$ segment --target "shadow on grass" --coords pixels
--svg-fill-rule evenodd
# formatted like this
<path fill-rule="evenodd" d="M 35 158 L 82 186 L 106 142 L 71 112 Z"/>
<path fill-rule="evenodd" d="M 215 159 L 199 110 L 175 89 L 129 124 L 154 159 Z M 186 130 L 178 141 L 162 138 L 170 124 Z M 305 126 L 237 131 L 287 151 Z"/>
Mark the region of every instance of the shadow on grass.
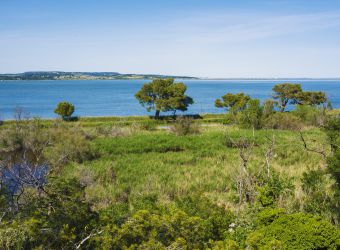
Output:
<path fill-rule="evenodd" d="M 188 114 L 186 115 L 163 115 L 158 117 L 154 116 L 149 116 L 150 119 L 157 120 L 161 120 L 170 121 L 175 120 L 179 117 L 182 117 L 194 119 L 194 120 L 199 119 L 203 119 L 203 117 L 201 115 L 197 114 Z"/>

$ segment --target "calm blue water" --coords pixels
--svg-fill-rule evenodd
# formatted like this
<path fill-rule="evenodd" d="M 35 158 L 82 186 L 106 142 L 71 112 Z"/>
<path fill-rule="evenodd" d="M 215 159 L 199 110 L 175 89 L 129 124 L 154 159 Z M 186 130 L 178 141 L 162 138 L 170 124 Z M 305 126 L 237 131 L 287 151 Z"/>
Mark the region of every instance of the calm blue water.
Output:
<path fill-rule="evenodd" d="M 81 80 L 79 81 L 4 81 L 0 82 L 0 117 L 3 119 L 12 119 L 15 107 L 20 107 L 30 114 L 31 117 L 52 118 L 56 117 L 53 111 L 57 103 L 61 101 L 68 101 L 74 104 L 76 108 L 75 115 L 84 116 L 114 116 L 145 115 L 150 114 L 143 108 L 139 104 L 134 95 L 147 80 Z M 187 94 L 194 98 L 195 104 L 190 107 L 187 113 L 219 113 L 224 111 L 213 106 L 215 99 L 220 97 L 227 92 L 243 92 L 253 97 L 263 100 L 271 96 L 273 85 L 284 82 L 285 81 L 261 80 L 262 81 L 250 80 L 235 81 L 227 80 L 185 80 L 188 88 Z M 301 83 L 304 90 L 321 91 L 325 91 L 332 102 L 334 108 L 340 108 L 340 80 L 336 81 L 316 80 L 294 81 L 289 82 Z"/>

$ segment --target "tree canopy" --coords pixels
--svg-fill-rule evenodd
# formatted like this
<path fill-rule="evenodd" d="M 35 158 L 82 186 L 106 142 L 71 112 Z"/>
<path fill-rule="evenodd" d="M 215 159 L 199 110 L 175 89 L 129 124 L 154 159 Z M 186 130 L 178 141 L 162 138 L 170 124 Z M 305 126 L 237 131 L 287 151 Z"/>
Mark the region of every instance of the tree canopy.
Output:
<path fill-rule="evenodd" d="M 175 113 L 178 110 L 182 111 L 186 111 L 188 106 L 193 103 L 193 99 L 185 94 L 187 88 L 185 84 L 181 82 L 175 83 L 174 79 L 170 78 L 168 79 L 156 79 L 149 83 L 144 84 L 140 90 L 135 94 L 135 96 L 143 107 L 146 107 L 147 111 L 156 110 L 155 116 L 158 117 L 161 111 L 164 112 L 171 111 Z"/>
<path fill-rule="evenodd" d="M 215 104 L 216 107 L 220 108 L 224 108 L 233 113 L 244 109 L 245 108 L 247 103 L 250 99 L 250 97 L 249 96 L 244 94 L 245 93 L 239 93 L 235 94 L 231 93 L 227 93 L 220 98 L 222 99 L 216 99 Z"/>
<path fill-rule="evenodd" d="M 280 109 L 280 112 L 284 112 L 285 108 L 286 108 L 287 104 L 294 104 L 298 103 L 298 99 L 300 94 L 302 93 L 302 89 L 300 84 L 284 83 L 282 84 L 278 84 L 273 87 L 273 91 L 275 92 L 273 96 L 273 98 L 278 100 L 278 105 Z"/>
<path fill-rule="evenodd" d="M 59 102 L 54 112 L 60 116 L 63 120 L 67 120 L 67 119 L 71 118 L 72 114 L 73 114 L 75 109 L 74 105 L 68 102 Z"/>
<path fill-rule="evenodd" d="M 325 93 L 320 91 L 316 92 L 312 91 L 304 91 L 298 94 L 299 103 L 302 104 L 314 106 L 316 105 L 320 105 L 327 102 L 327 98 Z"/>

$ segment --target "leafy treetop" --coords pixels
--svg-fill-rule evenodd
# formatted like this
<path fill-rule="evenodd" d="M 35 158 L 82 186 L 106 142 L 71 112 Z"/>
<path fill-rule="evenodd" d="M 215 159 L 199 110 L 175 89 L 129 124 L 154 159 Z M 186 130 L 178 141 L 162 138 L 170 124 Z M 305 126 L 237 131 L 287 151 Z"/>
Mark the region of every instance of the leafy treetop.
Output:
<path fill-rule="evenodd" d="M 298 98 L 302 91 L 301 85 L 299 84 L 284 83 L 282 84 L 278 84 L 273 87 L 273 91 L 275 92 L 273 96 L 273 98 L 278 100 L 278 105 L 280 108 L 280 112 L 284 112 L 285 108 L 286 108 L 287 104 L 294 104 L 298 103 Z"/>
<path fill-rule="evenodd" d="M 304 91 L 300 93 L 299 93 L 298 97 L 299 101 L 300 104 L 311 105 L 311 106 L 320 105 L 327 102 L 327 98 L 325 93 L 320 91 L 316 92 L 312 91 Z"/>
<path fill-rule="evenodd" d="M 178 110 L 182 111 L 186 111 L 188 106 L 193 103 L 193 99 L 185 94 L 187 88 L 185 84 L 181 82 L 177 83 L 174 82 L 174 79 L 171 78 L 167 79 L 156 79 L 149 83 L 144 84 L 140 90 L 134 95 L 142 105 L 142 106 L 146 107 L 147 111 L 156 110 L 155 116 L 158 118 L 161 111 L 165 112 L 170 111 L 174 112 L 174 113 Z"/>
<path fill-rule="evenodd" d="M 57 114 L 64 120 L 71 118 L 72 114 L 73 114 L 75 109 L 74 105 L 68 102 L 59 102 L 55 110 L 53 111 Z"/>
<path fill-rule="evenodd" d="M 228 93 L 224 95 L 223 94 L 222 99 L 216 99 L 215 104 L 216 107 L 220 108 L 224 108 L 233 113 L 242 110 L 246 107 L 247 103 L 250 99 L 250 97 L 249 96 L 244 94 L 245 93 L 239 93 L 235 94 L 231 93 Z"/>

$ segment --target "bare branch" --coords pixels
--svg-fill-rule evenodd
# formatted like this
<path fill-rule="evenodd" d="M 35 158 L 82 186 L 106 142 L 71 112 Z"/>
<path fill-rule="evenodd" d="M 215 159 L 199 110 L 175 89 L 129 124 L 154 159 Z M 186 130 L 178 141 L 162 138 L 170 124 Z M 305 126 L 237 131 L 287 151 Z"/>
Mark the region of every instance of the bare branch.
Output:
<path fill-rule="evenodd" d="M 327 154 L 323 151 L 321 151 L 317 149 L 308 147 L 307 143 L 301 131 L 300 132 L 300 137 L 303 143 L 304 148 L 308 151 L 311 152 L 319 154 L 323 156 L 323 158 L 327 158 Z"/>
<path fill-rule="evenodd" d="M 95 236 L 99 235 L 104 231 L 102 230 L 100 231 L 99 231 L 96 233 L 91 233 L 86 237 L 82 240 L 76 245 L 76 249 L 80 249 L 83 244 L 92 237 Z"/>

